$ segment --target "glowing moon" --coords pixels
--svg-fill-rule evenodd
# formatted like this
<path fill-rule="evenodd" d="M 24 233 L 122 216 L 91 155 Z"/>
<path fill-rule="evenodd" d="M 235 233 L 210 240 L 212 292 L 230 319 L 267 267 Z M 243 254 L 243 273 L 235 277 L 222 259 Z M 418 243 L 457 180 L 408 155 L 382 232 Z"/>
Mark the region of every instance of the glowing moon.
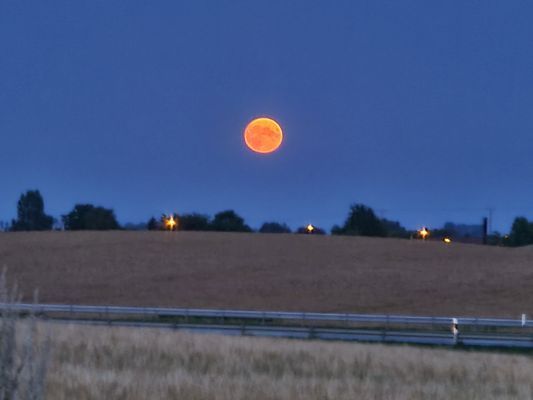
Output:
<path fill-rule="evenodd" d="M 264 154 L 273 152 L 280 146 L 283 139 L 283 134 L 280 125 L 272 119 L 263 117 L 252 120 L 246 127 L 244 133 L 244 138 L 247 146 L 253 151 Z"/>

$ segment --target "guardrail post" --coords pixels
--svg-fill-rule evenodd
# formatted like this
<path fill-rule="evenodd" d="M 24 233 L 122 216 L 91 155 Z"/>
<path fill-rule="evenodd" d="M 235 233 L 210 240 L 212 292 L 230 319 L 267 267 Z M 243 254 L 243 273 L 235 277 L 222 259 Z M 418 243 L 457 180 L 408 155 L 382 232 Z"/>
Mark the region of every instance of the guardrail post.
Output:
<path fill-rule="evenodd" d="M 308 337 L 309 340 L 314 339 L 315 335 L 314 333 L 314 329 L 312 326 L 309 328 Z"/>
<path fill-rule="evenodd" d="M 524 327 L 525 327 L 527 321 L 526 320 L 526 314 L 522 314 L 521 322 L 521 326 Z"/>

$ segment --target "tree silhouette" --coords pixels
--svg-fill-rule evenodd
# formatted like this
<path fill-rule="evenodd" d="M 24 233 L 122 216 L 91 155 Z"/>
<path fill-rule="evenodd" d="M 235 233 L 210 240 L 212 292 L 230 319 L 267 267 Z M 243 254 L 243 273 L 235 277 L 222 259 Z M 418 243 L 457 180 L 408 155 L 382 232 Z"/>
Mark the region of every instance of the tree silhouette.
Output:
<path fill-rule="evenodd" d="M 533 244 L 533 224 L 528 221 L 525 217 L 516 217 L 512 225 L 511 232 L 508 239 L 505 243 L 511 246 L 521 246 L 526 245 Z"/>
<path fill-rule="evenodd" d="M 215 214 L 214 218 L 211 224 L 211 229 L 217 231 L 249 232 L 253 231 L 249 226 L 244 223 L 244 219 L 237 214 L 232 210 L 227 210 Z"/>
<path fill-rule="evenodd" d="M 265 222 L 261 227 L 259 230 L 260 233 L 291 233 L 291 229 L 284 223 L 283 224 L 276 222 Z"/>
<path fill-rule="evenodd" d="M 51 230 L 53 225 L 54 218 L 44 213 L 44 201 L 38 189 L 33 191 L 27 191 L 26 194 L 22 194 L 19 199 L 17 205 L 17 219 L 12 221 L 12 225 L 11 230 L 16 231 L 34 231 Z"/>
<path fill-rule="evenodd" d="M 386 232 L 386 236 L 390 237 L 401 238 L 409 238 L 412 233 L 405 229 L 398 221 L 394 221 L 383 218 L 381 222 Z"/>
<path fill-rule="evenodd" d="M 335 226 L 332 230 L 333 235 L 334 234 L 369 236 L 383 237 L 387 236 L 387 231 L 383 222 L 377 217 L 372 209 L 362 204 L 355 204 L 351 206 L 349 214 L 343 226 L 341 227 Z"/>
<path fill-rule="evenodd" d="M 161 226 L 155 217 L 151 217 L 148 222 L 147 225 L 147 229 L 150 230 L 160 230 L 161 228 Z"/>
<path fill-rule="evenodd" d="M 121 229 L 117 221 L 113 210 L 95 206 L 90 204 L 77 204 L 70 213 L 62 216 L 64 226 L 66 230 L 110 230 Z"/>
<path fill-rule="evenodd" d="M 179 217 L 179 229 L 187 231 L 206 231 L 211 229 L 210 221 L 210 217 L 207 215 L 196 213 L 192 213 L 190 214 L 184 214 Z"/>

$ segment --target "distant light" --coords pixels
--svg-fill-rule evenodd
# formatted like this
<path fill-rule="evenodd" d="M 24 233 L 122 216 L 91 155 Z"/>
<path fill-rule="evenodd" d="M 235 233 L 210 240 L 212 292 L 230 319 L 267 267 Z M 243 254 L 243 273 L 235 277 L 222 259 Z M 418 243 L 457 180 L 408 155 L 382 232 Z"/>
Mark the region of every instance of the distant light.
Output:
<path fill-rule="evenodd" d="M 443 240 L 444 243 L 449 244 L 453 241 L 448 237 L 444 237 Z"/>
<path fill-rule="evenodd" d="M 422 229 L 418 231 L 419 234 L 424 241 L 429 235 L 430 234 L 429 230 L 425 227 L 422 228 Z"/>
<path fill-rule="evenodd" d="M 167 229 L 171 231 L 175 229 L 177 224 L 176 220 L 175 220 L 173 215 L 169 216 L 171 217 L 165 219 L 165 224 Z"/>
<path fill-rule="evenodd" d="M 306 229 L 308 233 L 312 233 L 315 229 L 315 228 L 312 224 L 308 224 L 308 227 L 307 225 Z"/>

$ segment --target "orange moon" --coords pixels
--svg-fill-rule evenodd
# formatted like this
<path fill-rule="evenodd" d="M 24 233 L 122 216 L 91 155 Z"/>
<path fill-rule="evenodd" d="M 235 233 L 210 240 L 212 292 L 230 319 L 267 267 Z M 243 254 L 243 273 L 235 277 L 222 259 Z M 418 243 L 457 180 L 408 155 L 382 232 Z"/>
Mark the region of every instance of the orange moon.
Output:
<path fill-rule="evenodd" d="M 263 117 L 261 118 L 257 118 L 251 121 L 246 127 L 244 131 L 244 137 L 246 145 L 252 150 L 258 153 L 264 153 L 262 154 L 270 153 L 279 148 L 283 139 L 283 134 L 280 125 L 272 119 Z"/>

